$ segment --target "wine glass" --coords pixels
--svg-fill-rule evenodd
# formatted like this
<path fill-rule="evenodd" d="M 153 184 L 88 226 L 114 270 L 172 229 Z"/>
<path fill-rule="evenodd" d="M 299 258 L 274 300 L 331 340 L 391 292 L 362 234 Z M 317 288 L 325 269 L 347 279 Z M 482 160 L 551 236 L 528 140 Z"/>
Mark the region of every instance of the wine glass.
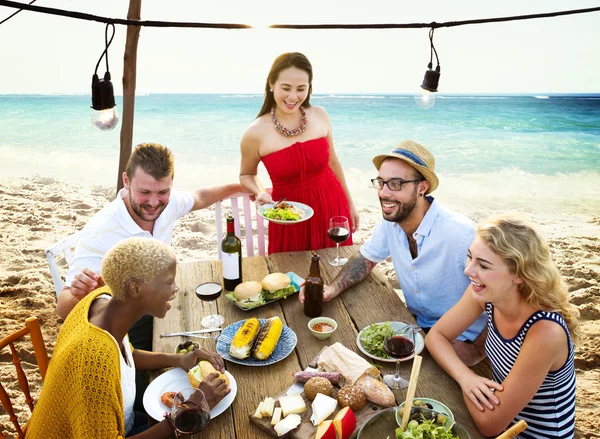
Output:
<path fill-rule="evenodd" d="M 202 301 L 209 302 L 209 306 L 214 303 L 215 309 L 215 313 L 212 313 L 204 317 L 201 321 L 201 325 L 206 328 L 215 328 L 223 325 L 225 320 L 224 317 L 218 314 L 215 301 L 222 295 L 222 288 L 221 284 L 214 282 L 206 282 L 197 286 L 195 292 L 197 297 Z"/>
<path fill-rule="evenodd" d="M 190 388 L 186 388 L 180 391 L 183 397 L 183 401 L 176 394 L 171 409 L 171 416 L 173 421 L 173 425 L 177 432 L 182 435 L 193 435 L 203 430 L 208 424 L 210 420 L 210 409 L 204 393 L 200 390 Z"/>
<path fill-rule="evenodd" d="M 401 377 L 399 372 L 401 360 L 414 354 L 415 338 L 415 329 L 413 325 L 409 325 L 396 332 L 385 340 L 384 345 L 384 349 L 391 357 L 396 358 L 396 363 L 395 374 L 387 374 L 383 377 L 386 385 L 394 390 L 398 390 L 406 388 L 409 382 Z"/>
<path fill-rule="evenodd" d="M 350 230 L 348 218 L 341 216 L 335 216 L 330 219 L 328 233 L 329 238 L 336 243 L 336 258 L 328 261 L 330 265 L 337 266 L 342 266 L 348 262 L 348 259 L 344 257 L 340 258 L 339 255 L 339 244 L 347 240 L 350 235 Z"/>

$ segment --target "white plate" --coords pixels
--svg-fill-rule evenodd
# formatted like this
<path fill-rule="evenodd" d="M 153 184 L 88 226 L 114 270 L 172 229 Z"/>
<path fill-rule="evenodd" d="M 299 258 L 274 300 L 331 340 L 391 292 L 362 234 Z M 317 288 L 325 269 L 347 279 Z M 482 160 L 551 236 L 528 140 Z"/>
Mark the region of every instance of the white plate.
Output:
<path fill-rule="evenodd" d="M 173 368 L 159 376 L 150 383 L 143 396 L 143 406 L 147 413 L 153 418 L 158 421 L 164 420 L 164 414 L 170 412 L 170 408 L 161 403 L 161 398 L 162 394 L 170 391 L 177 392 L 183 389 L 192 387 L 190 383 L 186 372 L 180 368 Z M 232 403 L 237 393 L 237 382 L 227 370 L 225 373 L 229 379 L 231 391 L 228 395 L 219 402 L 216 406 L 212 408 L 210 414 L 212 419 L 224 412 Z"/>
<path fill-rule="evenodd" d="M 306 221 L 311 218 L 314 214 L 314 210 L 309 206 L 305 204 L 297 202 L 286 201 L 286 203 L 291 205 L 304 212 L 304 216 L 296 221 L 287 221 L 268 218 L 263 215 L 264 211 L 269 208 L 273 208 L 276 204 L 265 204 L 259 207 L 257 211 L 258 214 L 268 221 L 279 224 L 295 224 Z"/>
<path fill-rule="evenodd" d="M 385 358 L 379 357 L 368 352 L 360 340 L 362 333 L 366 328 L 362 329 L 357 336 L 356 342 L 358 347 L 362 353 L 378 361 L 394 363 L 398 360 L 394 358 Z M 415 332 L 415 350 L 413 354 L 398 361 L 405 361 L 409 360 L 413 358 L 420 353 L 421 353 L 425 345 L 425 341 L 421 331 L 417 331 L 419 332 Z M 391 322 L 393 331 L 397 332 L 407 326 L 407 324 L 403 322 Z M 376 324 L 381 324 L 386 322 L 373 323 Z"/>

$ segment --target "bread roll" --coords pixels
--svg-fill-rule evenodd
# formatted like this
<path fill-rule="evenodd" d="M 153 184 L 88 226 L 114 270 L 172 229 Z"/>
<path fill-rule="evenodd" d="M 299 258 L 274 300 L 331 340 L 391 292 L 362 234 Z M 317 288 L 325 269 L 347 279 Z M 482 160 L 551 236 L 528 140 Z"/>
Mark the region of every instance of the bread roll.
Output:
<path fill-rule="evenodd" d="M 266 276 L 261 282 L 263 288 L 268 291 L 274 292 L 280 289 L 285 288 L 290 285 L 291 281 L 290 277 L 283 273 L 273 273 Z"/>
<path fill-rule="evenodd" d="M 188 378 L 192 387 L 196 389 L 199 388 L 200 383 L 206 377 L 212 373 L 217 373 L 221 379 L 223 379 L 226 383 L 227 387 L 229 387 L 230 383 L 227 375 L 223 374 L 216 370 L 210 362 L 206 361 L 200 361 L 198 365 L 188 371 Z"/>
<path fill-rule="evenodd" d="M 395 405 L 395 397 L 391 390 L 382 382 L 367 374 L 363 374 L 354 384 L 364 392 L 368 400 L 376 404 L 387 407 Z"/>
<path fill-rule="evenodd" d="M 345 385 L 339 390 L 337 397 L 339 404 L 343 407 L 349 407 L 354 412 L 355 412 L 363 408 L 366 403 L 367 398 L 365 394 L 362 389 L 355 385 Z"/>
<path fill-rule="evenodd" d="M 329 380 L 325 378 L 321 377 L 313 377 L 306 382 L 304 386 L 304 392 L 308 399 L 313 400 L 319 392 L 327 396 L 332 396 L 333 392 L 333 386 Z"/>
<path fill-rule="evenodd" d="M 259 295 L 262 290 L 262 283 L 255 281 L 246 281 L 241 283 L 236 286 L 233 293 L 237 300 L 251 299 Z"/>

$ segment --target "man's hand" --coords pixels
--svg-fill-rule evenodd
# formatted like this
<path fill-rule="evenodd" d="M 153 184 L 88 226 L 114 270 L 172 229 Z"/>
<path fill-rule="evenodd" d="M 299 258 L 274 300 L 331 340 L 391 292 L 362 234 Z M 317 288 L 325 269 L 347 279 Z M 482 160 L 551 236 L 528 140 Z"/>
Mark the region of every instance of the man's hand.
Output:
<path fill-rule="evenodd" d="M 274 203 L 274 201 L 271 196 L 268 192 L 262 192 L 257 195 L 256 196 L 255 202 L 257 206 L 260 206 L 264 204 L 270 204 Z"/>
<path fill-rule="evenodd" d="M 323 301 L 326 302 L 338 296 L 341 292 L 336 291 L 334 287 L 329 285 L 324 285 L 323 294 Z M 304 303 L 305 299 L 304 284 L 304 282 L 300 285 L 301 287 L 299 294 L 299 297 L 300 303 Z"/>
<path fill-rule="evenodd" d="M 209 407 L 211 409 L 228 394 L 230 393 L 231 389 L 227 387 L 227 385 L 223 379 L 218 377 L 219 374 L 213 373 L 209 375 L 200 383 L 199 388 L 204 394 L 208 403 Z"/>
<path fill-rule="evenodd" d="M 86 268 L 76 275 L 74 277 L 71 283 L 70 291 L 74 298 L 75 298 L 79 301 L 85 297 L 88 294 L 97 288 L 105 285 L 101 276 L 89 268 Z"/>

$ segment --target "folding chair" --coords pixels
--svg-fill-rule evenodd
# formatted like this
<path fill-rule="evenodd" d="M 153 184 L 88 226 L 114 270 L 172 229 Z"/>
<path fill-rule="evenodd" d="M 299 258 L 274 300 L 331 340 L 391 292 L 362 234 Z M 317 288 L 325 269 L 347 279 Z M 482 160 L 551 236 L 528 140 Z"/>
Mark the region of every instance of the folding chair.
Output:
<path fill-rule="evenodd" d="M 62 253 L 67 266 L 69 267 L 73 258 L 73 250 L 82 232 L 78 231 L 50 247 L 45 250 L 45 254 L 48 262 L 57 296 L 64 286 L 64 282 L 58 266 L 57 259 Z"/>
<path fill-rule="evenodd" d="M 232 208 L 232 215 L 234 218 L 235 228 L 235 232 L 238 237 L 241 237 L 240 230 L 240 214 L 239 201 L 242 200 L 243 215 L 245 232 L 245 240 L 247 256 L 254 256 L 253 211 L 256 222 L 256 230 L 258 255 L 265 256 L 265 244 L 264 221 L 262 217 L 256 214 L 256 209 L 252 209 L 251 207 L 249 194 L 240 192 L 234 194 L 219 201 L 215 205 L 216 226 L 217 232 L 216 239 L 218 251 L 218 258 L 222 260 L 221 241 L 223 238 L 223 224 L 224 222 L 222 210 L 222 202 L 230 199 Z"/>
<path fill-rule="evenodd" d="M 12 363 L 15 365 L 19 386 L 24 393 L 26 402 L 31 412 L 33 411 L 34 407 L 33 399 L 30 393 L 30 386 L 21 364 L 21 360 L 15 348 L 14 343 L 29 333 L 42 380 L 44 380 L 48 366 L 49 360 L 40 328 L 39 323 L 36 317 L 27 317 L 25 327 L 3 338 L 0 342 L 0 352 L 8 345 L 12 354 Z M 8 394 L 3 384 L 0 381 L 0 400 L 16 430 L 18 439 L 24 438 L 27 424 L 21 426 L 15 413 Z M 0 437 L 5 437 L 1 432 Z"/>

